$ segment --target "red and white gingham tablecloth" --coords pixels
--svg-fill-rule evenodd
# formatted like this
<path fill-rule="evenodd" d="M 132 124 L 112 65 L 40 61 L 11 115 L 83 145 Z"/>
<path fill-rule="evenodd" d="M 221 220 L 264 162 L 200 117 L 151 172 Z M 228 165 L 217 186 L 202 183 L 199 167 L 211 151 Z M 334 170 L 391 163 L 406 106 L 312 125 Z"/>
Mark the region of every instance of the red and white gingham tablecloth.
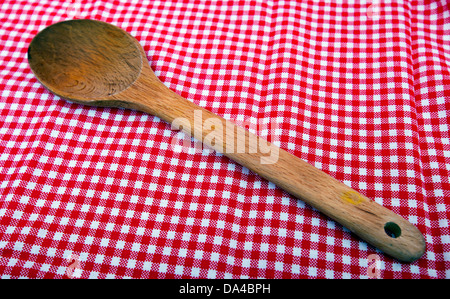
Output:
<path fill-rule="evenodd" d="M 214 1 L 198 0 L 168 1 L 164 0 L 96 1 L 4 0 L 0 5 L 0 278 L 409 278 L 450 278 L 450 136 L 450 8 L 446 1 L 308 1 L 270 0 Z M 427 251 L 421 259 L 413 263 L 402 263 L 386 256 L 322 214 L 222 155 L 211 151 L 176 151 L 170 142 L 178 133 L 157 117 L 130 110 L 95 108 L 70 103 L 48 92 L 33 75 L 27 61 L 27 46 L 39 31 L 53 23 L 74 18 L 98 19 L 119 26 L 137 38 L 143 47 L 156 74 L 170 88 L 187 99 L 227 119 L 255 124 L 276 121 L 279 125 L 277 131 L 255 130 L 259 136 L 276 139 L 278 145 L 404 217 L 419 228 L 427 241 Z"/>

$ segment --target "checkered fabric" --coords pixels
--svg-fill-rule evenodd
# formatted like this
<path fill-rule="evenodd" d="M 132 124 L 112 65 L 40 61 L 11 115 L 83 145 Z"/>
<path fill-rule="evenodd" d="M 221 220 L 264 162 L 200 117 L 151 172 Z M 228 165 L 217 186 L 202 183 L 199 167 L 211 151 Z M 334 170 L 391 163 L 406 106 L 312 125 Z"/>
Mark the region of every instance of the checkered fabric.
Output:
<path fill-rule="evenodd" d="M 450 278 L 450 136 L 450 8 L 446 1 L 341 1 L 233 0 L 229 1 L 177 0 L 90 1 L 4 0 L 0 5 L 0 179 L 0 274 L 3 278 L 369 278 L 376 267 L 380 278 Z M 138 39 L 142 45 L 157 76 L 170 88 L 187 99 L 227 119 L 252 122 L 277 121 L 280 125 L 274 136 L 278 145 L 397 213 L 418 227 L 425 237 L 428 246 L 423 257 L 414 263 L 402 263 L 386 256 L 322 214 L 221 154 L 213 152 L 182 152 L 174 150 L 170 142 L 177 134 L 170 125 L 153 116 L 130 110 L 88 107 L 68 102 L 48 92 L 33 75 L 27 62 L 27 48 L 32 39 L 40 30 L 54 23 L 73 18 L 97 19 L 119 26 Z M 259 136 L 270 137 L 268 131 L 256 131 Z"/>

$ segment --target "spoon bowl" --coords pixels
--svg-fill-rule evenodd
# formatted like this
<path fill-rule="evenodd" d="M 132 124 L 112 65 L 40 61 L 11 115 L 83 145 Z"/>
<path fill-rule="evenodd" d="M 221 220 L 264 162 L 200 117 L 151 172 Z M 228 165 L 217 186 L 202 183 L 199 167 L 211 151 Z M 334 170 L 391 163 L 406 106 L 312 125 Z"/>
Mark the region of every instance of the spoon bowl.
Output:
<path fill-rule="evenodd" d="M 28 50 L 28 58 L 30 66 L 38 80 L 51 91 L 61 97 L 83 103 L 101 100 L 108 100 L 114 95 L 126 89 L 136 81 L 142 70 L 143 62 L 146 58 L 141 46 L 132 36 L 119 28 L 100 21 L 90 20 L 71 20 L 54 24 L 46 28 L 34 37 Z"/>
<path fill-rule="evenodd" d="M 150 68 L 144 51 L 136 39 L 118 27 L 100 21 L 90 20 L 70 20 L 51 25 L 36 35 L 29 46 L 28 57 L 30 67 L 40 82 L 52 92 L 61 97 L 79 103 L 94 106 L 107 106 L 134 109 L 154 115 L 180 129 L 214 149 L 292 194 L 341 224 L 364 240 L 398 260 L 412 262 L 421 257 L 425 250 L 426 246 L 423 236 L 416 227 L 400 216 L 380 205 L 297 157 L 221 117 L 185 99 L 168 88 L 160 81 Z"/>

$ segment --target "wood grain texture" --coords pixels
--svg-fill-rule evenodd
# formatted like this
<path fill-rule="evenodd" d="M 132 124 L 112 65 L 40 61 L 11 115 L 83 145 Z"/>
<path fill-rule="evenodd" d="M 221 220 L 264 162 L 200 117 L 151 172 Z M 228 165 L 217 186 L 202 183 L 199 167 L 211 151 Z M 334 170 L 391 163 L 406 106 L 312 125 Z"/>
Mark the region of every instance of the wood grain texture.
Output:
<path fill-rule="evenodd" d="M 139 76 L 143 61 L 139 47 L 127 33 L 120 29 L 105 23 L 91 20 L 59 22 L 56 26 L 48 27 L 39 33 L 33 40 L 29 47 L 28 54 L 30 65 L 38 79 L 50 90 L 67 98 L 80 98 L 85 100 L 103 98 L 121 91 L 131 85 Z"/>
<path fill-rule="evenodd" d="M 45 29 L 34 38 L 29 49 L 29 60 L 31 68 L 38 78 L 49 90 L 62 97 L 85 105 L 118 107 L 137 110 L 154 115 L 170 123 L 176 122 L 189 134 L 287 191 L 346 227 L 361 238 L 391 256 L 401 261 L 412 262 L 421 257 L 425 250 L 426 246 L 423 236 L 419 230 L 405 219 L 364 196 L 297 157 L 223 118 L 186 100 L 165 86 L 155 75 L 147 62 L 145 52 L 136 40 L 124 31 L 106 23 L 90 20 L 74 20 L 55 24 Z M 236 144 L 244 144 L 244 150 L 236 151 Z M 267 153 L 277 152 L 275 159 Z M 224 130 L 216 130 L 215 126 L 220 126 Z M 195 117 L 201 114 L 201 122 Z M 265 147 L 256 146 L 263 143 Z"/>

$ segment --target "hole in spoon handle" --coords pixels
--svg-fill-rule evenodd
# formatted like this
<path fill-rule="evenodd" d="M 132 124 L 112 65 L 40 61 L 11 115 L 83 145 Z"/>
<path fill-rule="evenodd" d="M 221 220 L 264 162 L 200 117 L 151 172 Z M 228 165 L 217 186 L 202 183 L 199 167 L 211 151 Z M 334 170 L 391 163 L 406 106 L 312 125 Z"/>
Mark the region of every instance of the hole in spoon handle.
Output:
<path fill-rule="evenodd" d="M 424 253 L 426 246 L 424 238 L 422 234 L 415 226 L 399 215 L 358 193 L 357 191 L 344 187 L 350 190 L 343 191 L 340 197 L 343 205 L 341 205 L 337 202 L 329 213 L 329 216 L 345 226 L 364 240 L 396 259 L 406 262 L 412 262 L 420 258 Z M 325 210 L 324 213 L 328 214 Z"/>
<path fill-rule="evenodd" d="M 387 222 L 384 227 L 386 234 L 392 238 L 397 238 L 401 236 L 401 228 L 394 222 Z"/>

